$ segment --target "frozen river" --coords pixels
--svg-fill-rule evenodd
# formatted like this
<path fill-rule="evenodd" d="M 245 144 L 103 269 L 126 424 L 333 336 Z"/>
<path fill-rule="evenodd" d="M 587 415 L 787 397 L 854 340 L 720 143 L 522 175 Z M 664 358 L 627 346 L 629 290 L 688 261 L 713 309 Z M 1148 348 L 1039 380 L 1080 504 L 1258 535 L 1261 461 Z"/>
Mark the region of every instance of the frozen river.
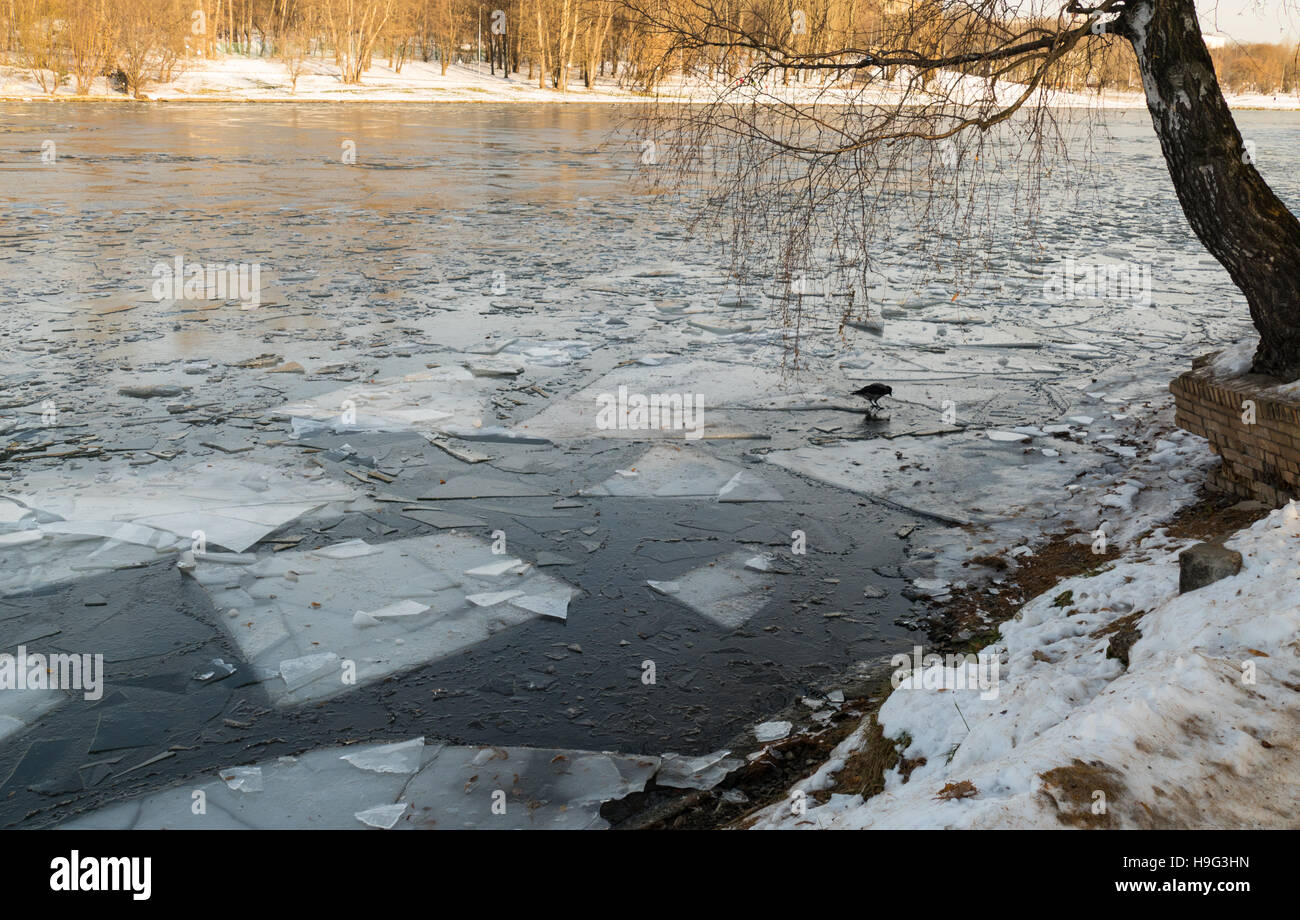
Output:
<path fill-rule="evenodd" d="M 212 780 L 214 771 L 345 744 L 426 737 L 465 747 L 703 755 L 735 744 L 751 725 L 804 697 L 827 720 L 841 675 L 924 640 L 913 599 L 967 591 L 953 566 L 983 541 L 1011 546 L 1066 519 L 1083 529 L 1126 509 L 1087 496 L 1087 477 L 1135 461 L 1169 377 L 1197 355 L 1247 334 L 1244 302 L 1183 224 L 1144 111 L 1111 114 L 1085 207 L 1048 193 L 1039 247 L 992 253 L 990 276 L 957 296 L 904 259 L 882 268 L 883 330 L 820 338 L 805 374 L 781 374 L 781 335 L 765 292 L 729 286 L 713 248 L 684 234 L 633 182 L 637 150 L 610 141 L 618 111 L 597 106 L 3 105 L 0 123 L 0 338 L 0 650 L 103 655 L 100 696 L 42 688 L 0 693 L 0 824 L 48 826 L 122 799 Z M 1244 112 L 1239 121 L 1263 174 L 1292 206 L 1300 197 L 1300 117 Z M 702 423 L 691 432 L 608 429 L 598 409 L 622 392 L 702 401 Z M 228 297 L 195 296 L 166 282 L 178 266 L 233 266 Z M 895 388 L 888 418 L 865 424 L 849 391 L 870 380 Z M 1086 287 L 1100 275 L 1134 282 L 1120 291 Z M 1044 286 L 1067 265 L 1069 286 Z"/>

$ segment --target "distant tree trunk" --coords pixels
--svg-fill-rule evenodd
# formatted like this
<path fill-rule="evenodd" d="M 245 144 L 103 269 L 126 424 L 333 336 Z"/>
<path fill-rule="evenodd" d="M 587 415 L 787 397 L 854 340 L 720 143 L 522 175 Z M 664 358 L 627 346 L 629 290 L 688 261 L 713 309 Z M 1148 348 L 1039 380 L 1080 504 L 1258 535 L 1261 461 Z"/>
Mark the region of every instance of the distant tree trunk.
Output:
<path fill-rule="evenodd" d="M 1300 378 L 1300 223 L 1267 185 L 1254 166 L 1218 84 L 1211 58 L 1202 37 L 1193 0 L 1140 0 L 1129 5 L 1113 29 L 1134 45 L 1149 109 L 1178 198 L 1193 231 L 1245 295 L 1260 339 L 1253 370 L 1289 381 Z"/>

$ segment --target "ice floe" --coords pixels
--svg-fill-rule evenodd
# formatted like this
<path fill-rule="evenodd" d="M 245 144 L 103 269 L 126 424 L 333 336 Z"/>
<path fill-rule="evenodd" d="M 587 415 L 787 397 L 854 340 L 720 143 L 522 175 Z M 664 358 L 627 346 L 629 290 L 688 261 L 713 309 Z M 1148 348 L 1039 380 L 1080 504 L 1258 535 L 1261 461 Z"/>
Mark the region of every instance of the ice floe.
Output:
<path fill-rule="evenodd" d="M 325 748 L 302 754 L 219 771 L 217 781 L 193 782 L 106 807 L 63 824 L 66 829 L 468 829 L 595 829 L 609 827 L 600 814 L 600 805 L 641 790 L 660 767 L 660 758 L 573 750 L 429 744 L 418 738 L 389 744 Z M 725 765 L 713 756 L 675 764 L 666 784 L 695 789 L 717 774 Z"/>
<path fill-rule="evenodd" d="M 626 471 L 618 471 L 602 483 L 581 490 L 581 495 L 652 498 L 672 498 L 709 497 L 724 502 L 758 502 L 783 501 L 782 495 L 756 474 L 719 459 L 700 448 L 660 444 L 652 447 Z"/>
<path fill-rule="evenodd" d="M 518 560 L 493 555 L 490 544 L 459 533 L 447 532 L 377 544 L 351 541 L 317 550 L 287 550 L 249 565 L 228 565 L 209 555 L 197 555 L 192 576 L 205 588 L 218 609 L 237 611 L 237 616 L 221 618 L 249 663 L 280 676 L 267 681 L 268 692 L 279 706 L 330 697 L 352 688 L 441 658 L 537 616 L 563 619 L 574 589 Z"/>
<path fill-rule="evenodd" d="M 648 581 L 648 585 L 657 592 L 674 598 L 723 628 L 737 628 L 743 625 L 764 607 L 769 599 L 767 593 L 775 583 L 770 574 L 753 570 L 748 564 L 754 557 L 749 551 L 735 551 L 671 581 Z"/>

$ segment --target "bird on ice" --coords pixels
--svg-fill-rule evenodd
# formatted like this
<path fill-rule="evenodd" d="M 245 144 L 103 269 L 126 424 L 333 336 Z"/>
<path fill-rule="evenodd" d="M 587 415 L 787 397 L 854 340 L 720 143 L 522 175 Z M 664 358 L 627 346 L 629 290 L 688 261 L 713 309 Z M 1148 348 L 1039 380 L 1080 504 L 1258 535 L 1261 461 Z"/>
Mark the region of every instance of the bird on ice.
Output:
<path fill-rule="evenodd" d="M 892 394 L 892 389 L 890 386 L 878 383 L 873 383 L 854 391 L 852 395 L 866 398 L 874 409 L 880 410 L 879 400 Z"/>

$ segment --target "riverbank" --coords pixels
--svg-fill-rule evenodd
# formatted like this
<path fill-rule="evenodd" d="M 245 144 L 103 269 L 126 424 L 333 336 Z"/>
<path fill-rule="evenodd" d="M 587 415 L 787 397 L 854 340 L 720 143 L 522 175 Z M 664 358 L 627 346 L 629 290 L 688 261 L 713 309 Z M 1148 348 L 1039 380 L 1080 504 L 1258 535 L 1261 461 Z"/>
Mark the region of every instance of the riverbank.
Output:
<path fill-rule="evenodd" d="M 491 74 L 486 65 L 451 64 L 444 74 L 438 62 L 408 61 L 398 71 L 378 62 L 364 74 L 362 84 L 343 85 L 336 67 L 326 59 L 309 59 L 295 84 L 283 62 L 270 58 L 223 55 L 210 60 L 188 59 L 180 73 L 169 81 L 148 83 L 139 100 L 111 88 L 104 76 L 94 80 L 89 94 L 77 94 L 71 85 L 61 86 L 53 93 L 45 92 L 29 72 L 13 66 L 0 66 L 0 100 L 17 101 L 217 102 L 446 103 L 472 102 L 573 104 L 582 103 L 709 102 L 717 98 L 720 87 L 699 82 L 665 81 L 652 93 L 621 84 L 611 76 L 598 77 L 590 88 L 575 79 L 565 93 L 538 86 L 538 81 L 525 74 Z M 757 97 L 806 104 L 841 104 L 850 99 L 864 101 L 862 85 L 839 89 L 818 85 L 786 85 L 773 81 Z M 1140 93 L 1050 93 L 1049 105 L 1057 107 L 1146 108 Z M 1233 109 L 1300 110 L 1300 95 L 1231 94 L 1227 98 Z M 883 104 L 898 102 L 905 84 L 873 83 L 867 95 Z M 753 87 L 727 88 L 728 94 L 753 91 Z M 1015 83 L 999 89 L 1011 100 Z"/>
<path fill-rule="evenodd" d="M 763 809 L 732 824 L 757 829 L 972 828 L 1160 828 L 1292 827 L 1300 795 L 1294 768 L 1300 732 L 1293 714 L 1300 690 L 1300 672 L 1293 649 L 1300 613 L 1296 605 L 1295 562 L 1300 545 L 1300 512 L 1295 503 L 1273 512 L 1207 497 L 1140 540 L 1123 554 L 1084 573 L 1060 578 L 1003 624 L 996 641 L 979 649 L 979 662 L 998 659 L 1000 675 L 989 688 L 972 686 L 976 666 L 934 664 L 906 679 L 818 767 Z M 1240 573 L 1180 596 L 1178 553 L 1201 540 L 1221 542 L 1244 559 Z M 1049 556 L 1044 566 L 1030 566 L 1031 581 L 1054 565 Z"/>

